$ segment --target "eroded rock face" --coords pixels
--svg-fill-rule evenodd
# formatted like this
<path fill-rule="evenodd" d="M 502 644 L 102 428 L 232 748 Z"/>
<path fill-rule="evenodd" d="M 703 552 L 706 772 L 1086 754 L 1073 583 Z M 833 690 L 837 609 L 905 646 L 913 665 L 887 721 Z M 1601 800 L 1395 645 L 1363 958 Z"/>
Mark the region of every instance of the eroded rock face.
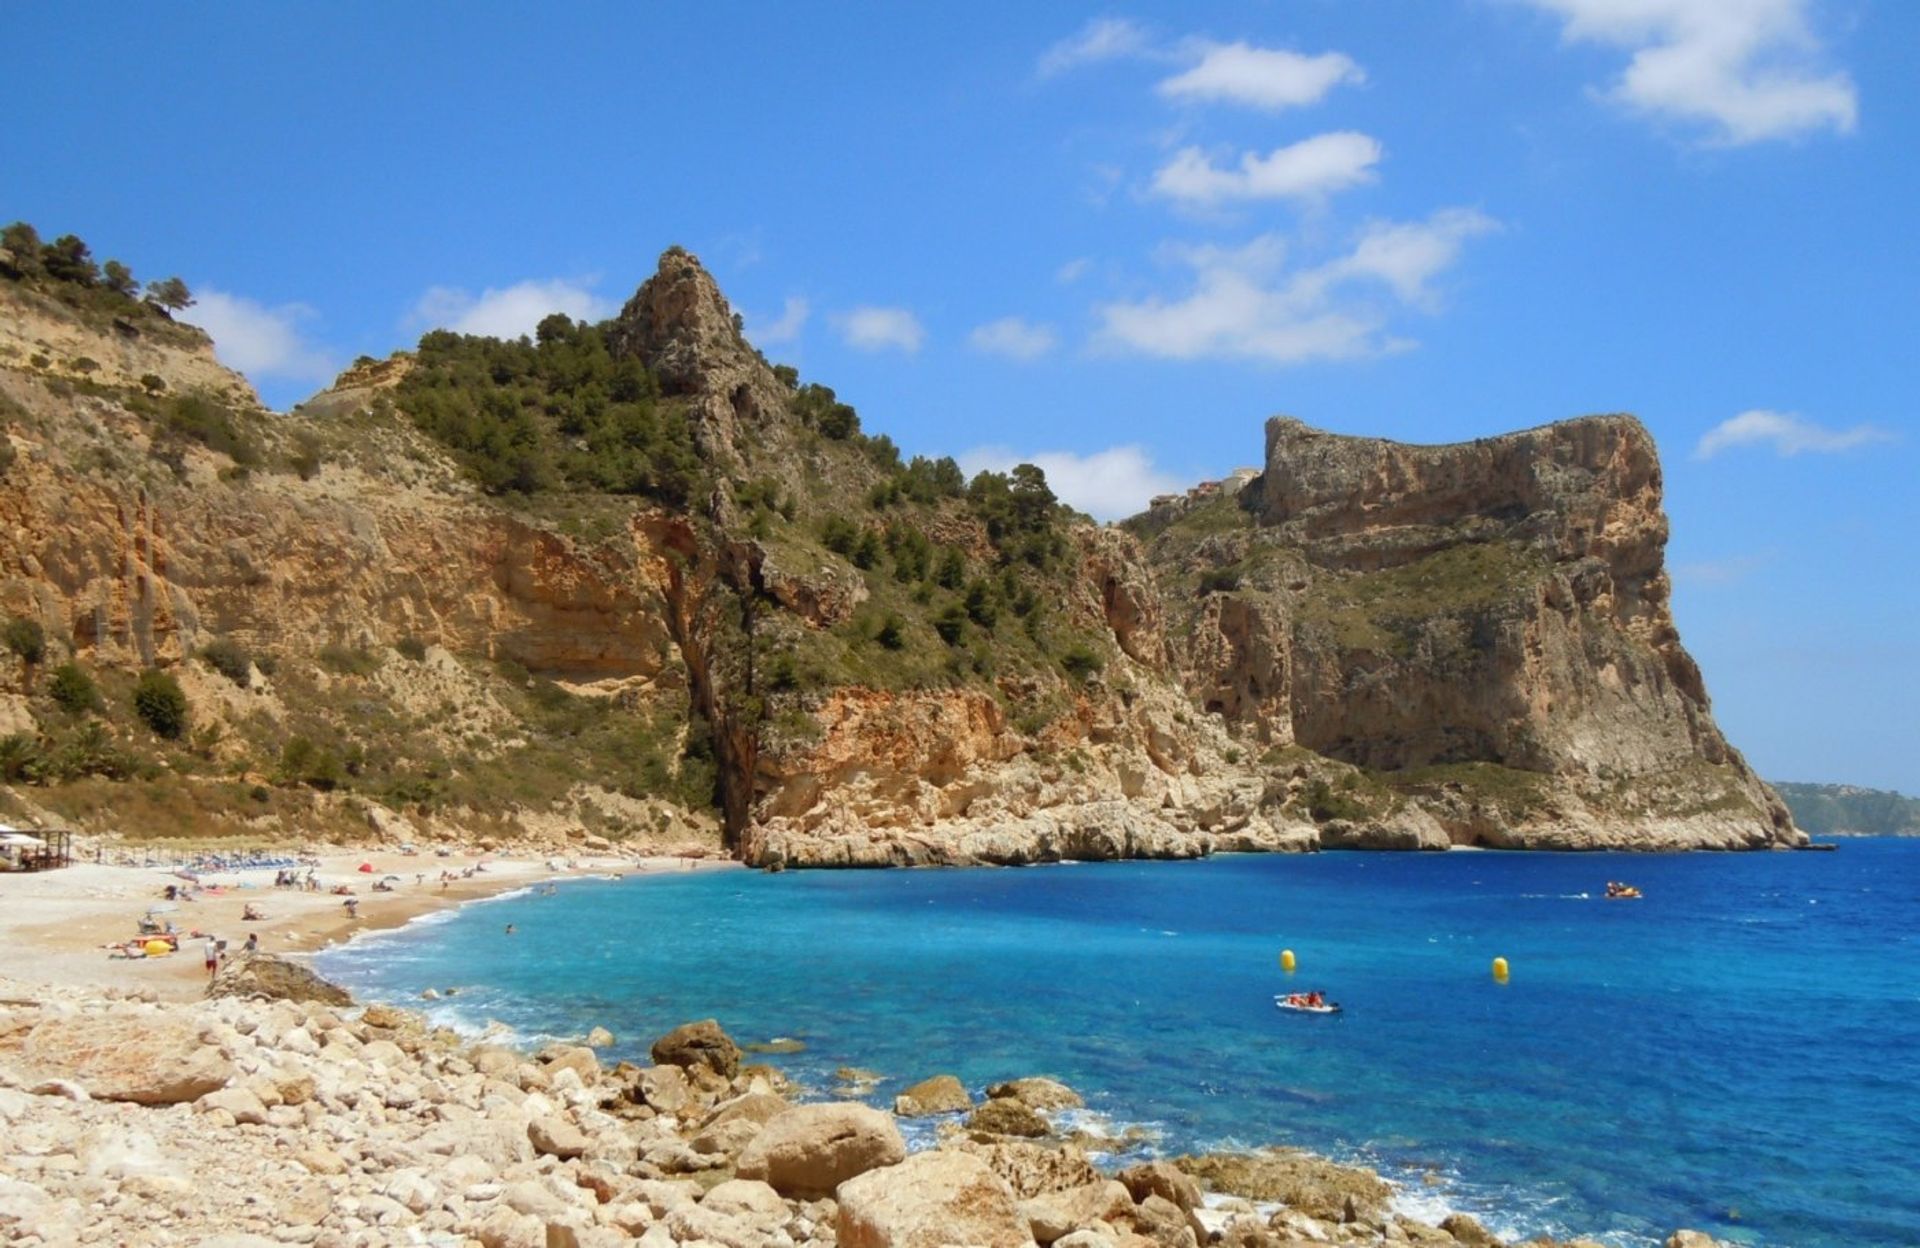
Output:
<path fill-rule="evenodd" d="M 1426 819 L 1355 818 L 1326 839 L 1348 845 L 1413 848 L 1464 842 L 1495 845 L 1750 846 L 1797 843 L 1790 817 L 1714 726 L 1699 669 L 1681 646 L 1669 609 L 1660 467 L 1652 439 L 1631 416 L 1589 417 L 1467 443 L 1430 447 L 1329 434 L 1284 417 L 1268 422 L 1265 470 L 1235 500 L 1246 524 L 1178 547 L 1178 567 L 1208 589 L 1192 613 L 1185 654 L 1189 688 L 1208 709 L 1255 730 L 1262 740 L 1410 779 L 1400 792 Z M 1499 767 L 1510 784 L 1538 789 L 1489 805 L 1473 773 L 1420 775 L 1423 768 Z"/>

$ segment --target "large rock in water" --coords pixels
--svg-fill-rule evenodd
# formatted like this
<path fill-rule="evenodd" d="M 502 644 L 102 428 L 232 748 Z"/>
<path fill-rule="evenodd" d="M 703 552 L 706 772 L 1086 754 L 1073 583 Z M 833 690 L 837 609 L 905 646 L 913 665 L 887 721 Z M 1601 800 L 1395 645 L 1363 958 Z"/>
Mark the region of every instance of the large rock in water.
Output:
<path fill-rule="evenodd" d="M 979 1157 L 961 1151 L 931 1150 L 917 1154 L 898 1165 L 873 1170 L 841 1185 L 836 1194 L 838 1248 L 946 1248 L 955 1244 L 973 1248 L 1031 1248 L 1034 1242 L 1010 1188 Z"/>
<path fill-rule="evenodd" d="M 1040 1077 L 1026 1077 L 991 1085 L 986 1089 L 990 1098 L 1014 1098 L 1037 1110 L 1050 1111 L 1085 1107 L 1083 1098 L 1066 1085 L 1050 1078 Z"/>
<path fill-rule="evenodd" d="M 682 1025 L 655 1041 L 651 1048 L 651 1056 L 656 1064 L 678 1066 L 684 1068 L 704 1067 L 730 1080 L 738 1073 L 741 1056 L 739 1047 L 712 1018 Z"/>
<path fill-rule="evenodd" d="M 205 994 L 209 997 L 254 997 L 301 1002 L 316 1002 L 329 1005 L 350 1005 L 353 999 L 346 990 L 326 980 L 302 964 L 273 954 L 256 953 L 229 958 L 209 984 Z"/>
<path fill-rule="evenodd" d="M 739 1155 L 736 1171 L 740 1178 L 763 1180 L 785 1196 L 810 1199 L 832 1195 L 837 1185 L 877 1167 L 894 1165 L 907 1156 L 904 1141 L 890 1116 L 858 1103 L 824 1103 L 798 1106 L 771 1119 Z"/>
<path fill-rule="evenodd" d="M 80 1014 L 42 1021 L 26 1037 L 20 1053 L 20 1066 L 41 1076 L 64 1078 L 78 1082 L 93 1098 L 156 1105 L 190 1102 L 225 1086 L 235 1071 L 217 1047 L 203 1039 L 201 1024 L 176 1013 L 141 1013 Z"/>
<path fill-rule="evenodd" d="M 895 1098 L 894 1113 L 902 1117 L 916 1117 L 968 1110 L 972 1104 L 969 1094 L 957 1078 L 951 1075 L 937 1075 L 911 1086 Z"/>

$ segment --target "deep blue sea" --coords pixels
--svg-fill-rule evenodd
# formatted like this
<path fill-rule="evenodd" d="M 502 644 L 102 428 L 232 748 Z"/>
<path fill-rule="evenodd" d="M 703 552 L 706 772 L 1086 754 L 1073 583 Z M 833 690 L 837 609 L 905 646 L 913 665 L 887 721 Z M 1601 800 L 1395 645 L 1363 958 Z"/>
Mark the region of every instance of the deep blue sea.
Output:
<path fill-rule="evenodd" d="M 1406 1180 L 1410 1208 L 1466 1208 L 1506 1233 L 1576 1232 L 1639 1245 L 1686 1225 L 1757 1246 L 1920 1245 L 1920 840 L 1854 840 L 1835 853 L 1643 856 L 1492 853 L 1230 856 L 1195 862 L 1067 865 L 1025 869 L 700 874 L 566 883 L 553 895 L 500 898 L 322 954 L 320 968 L 366 998 L 414 1003 L 425 987 L 462 989 L 433 1007 L 445 1022 L 476 1028 L 496 1018 L 531 1040 L 605 1025 L 620 1038 L 615 1055 L 642 1059 L 650 1038 L 687 1019 L 715 1016 L 741 1041 L 796 1036 L 807 1050 L 771 1061 L 824 1092 L 842 1064 L 884 1072 L 876 1103 L 931 1073 L 952 1072 L 971 1086 L 1034 1072 L 1062 1077 L 1116 1126 L 1151 1125 L 1157 1151 L 1281 1142 L 1367 1162 Z M 1319 987 L 1346 1009 L 1333 1019 L 1279 1012 L 1275 992 Z M 1601 900 L 1608 878 L 1639 884 L 1644 901 Z M 1493 957 L 1510 960 L 1511 982 L 1492 982 Z M 1297 953 L 1297 973 L 1280 973 L 1281 949 Z"/>

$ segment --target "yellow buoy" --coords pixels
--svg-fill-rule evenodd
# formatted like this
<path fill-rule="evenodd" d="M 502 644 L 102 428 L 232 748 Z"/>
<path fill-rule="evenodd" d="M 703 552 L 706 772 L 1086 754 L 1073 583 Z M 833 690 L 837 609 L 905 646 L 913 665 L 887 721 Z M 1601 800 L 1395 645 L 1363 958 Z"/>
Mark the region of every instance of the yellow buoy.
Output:
<path fill-rule="evenodd" d="M 1509 978 L 1509 965 L 1505 957 L 1495 957 L 1492 963 L 1492 975 L 1496 982 L 1505 983 Z"/>
<path fill-rule="evenodd" d="M 1279 956 L 1279 963 L 1284 972 L 1292 973 L 1296 968 L 1296 958 L 1292 949 L 1282 950 Z"/>
<path fill-rule="evenodd" d="M 151 957 L 166 956 L 173 952 L 172 946 L 167 941 L 155 939 L 146 942 L 144 948 L 146 954 Z"/>

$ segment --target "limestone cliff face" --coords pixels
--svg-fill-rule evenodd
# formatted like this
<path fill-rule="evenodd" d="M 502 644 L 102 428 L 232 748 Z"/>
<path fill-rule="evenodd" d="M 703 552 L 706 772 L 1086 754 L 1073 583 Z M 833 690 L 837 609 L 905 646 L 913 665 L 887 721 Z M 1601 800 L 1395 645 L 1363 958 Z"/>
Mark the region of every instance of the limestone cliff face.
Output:
<path fill-rule="evenodd" d="M 0 291 L 0 412 L 14 457 L 0 477 L 0 612 L 40 623 L 54 651 L 106 676 L 160 665 L 181 674 L 212 737 L 163 767 L 228 828 L 297 832 L 297 810 L 252 811 L 221 776 L 266 780 L 295 732 L 380 722 L 395 743 L 429 742 L 437 759 L 414 784 L 320 793 L 316 812 L 366 805 L 363 824 L 403 838 L 431 817 L 407 806 L 464 768 L 515 775 L 510 792 L 432 816 L 545 843 L 634 828 L 713 836 L 753 863 L 858 866 L 1160 856 L 1335 846 L 1758 847 L 1800 838 L 1781 806 L 1722 738 L 1668 612 L 1659 467 L 1650 438 L 1631 417 L 1591 418 L 1452 447 L 1413 447 L 1269 422 L 1265 466 L 1116 528 L 1070 525 L 1036 638 L 1081 638 L 1090 646 L 1080 675 L 1025 653 L 1010 619 L 909 681 L 861 680 L 862 650 L 807 687 L 790 679 L 812 657 L 873 644 L 864 621 L 907 591 L 879 570 L 826 550 L 810 534 L 838 514 L 897 539 L 905 523 L 866 501 L 887 479 L 871 449 L 824 438 L 795 414 L 795 392 L 742 337 L 727 301 L 696 259 L 675 249 L 605 331 L 612 353 L 644 362 L 691 431 L 708 475 L 683 509 L 602 497 L 541 504 L 485 496 L 390 404 L 412 360 L 361 364 L 291 415 L 269 414 L 193 333 L 107 340 L 46 304 Z M 714 801 L 665 814 L 659 779 L 619 743 L 667 715 L 670 733 L 710 733 Z M 217 395 L 261 449 L 252 464 L 173 436 L 138 389 L 150 373 L 168 394 Z M 0 731 L 66 747 L 79 730 L 28 672 L 0 675 Z M 995 547 L 978 517 L 956 503 L 916 512 L 922 535 L 994 577 Z M 219 681 L 198 657 L 217 639 L 280 662 L 242 691 Z M 330 677 L 315 664 L 331 647 L 387 654 L 402 643 L 429 648 L 425 660 Z M 87 800 L 88 819 L 113 827 L 114 805 Z M 61 361 L 84 355 L 105 367 L 70 377 Z"/>
<path fill-rule="evenodd" d="M 1290 418 L 1269 421 L 1265 469 L 1227 503 L 1245 522 L 1186 543 L 1173 523 L 1157 539 L 1164 570 L 1209 585 L 1186 638 L 1187 683 L 1207 707 L 1269 740 L 1363 767 L 1435 816 L 1454 842 L 1539 845 L 1672 843 L 1720 847 L 1796 842 L 1786 811 L 1727 744 L 1712 719 L 1700 671 L 1682 647 L 1669 610 L 1660 470 L 1652 439 L 1631 416 L 1589 417 L 1465 444 L 1425 447 L 1322 433 Z M 1485 799 L 1490 780 L 1503 802 Z"/>

